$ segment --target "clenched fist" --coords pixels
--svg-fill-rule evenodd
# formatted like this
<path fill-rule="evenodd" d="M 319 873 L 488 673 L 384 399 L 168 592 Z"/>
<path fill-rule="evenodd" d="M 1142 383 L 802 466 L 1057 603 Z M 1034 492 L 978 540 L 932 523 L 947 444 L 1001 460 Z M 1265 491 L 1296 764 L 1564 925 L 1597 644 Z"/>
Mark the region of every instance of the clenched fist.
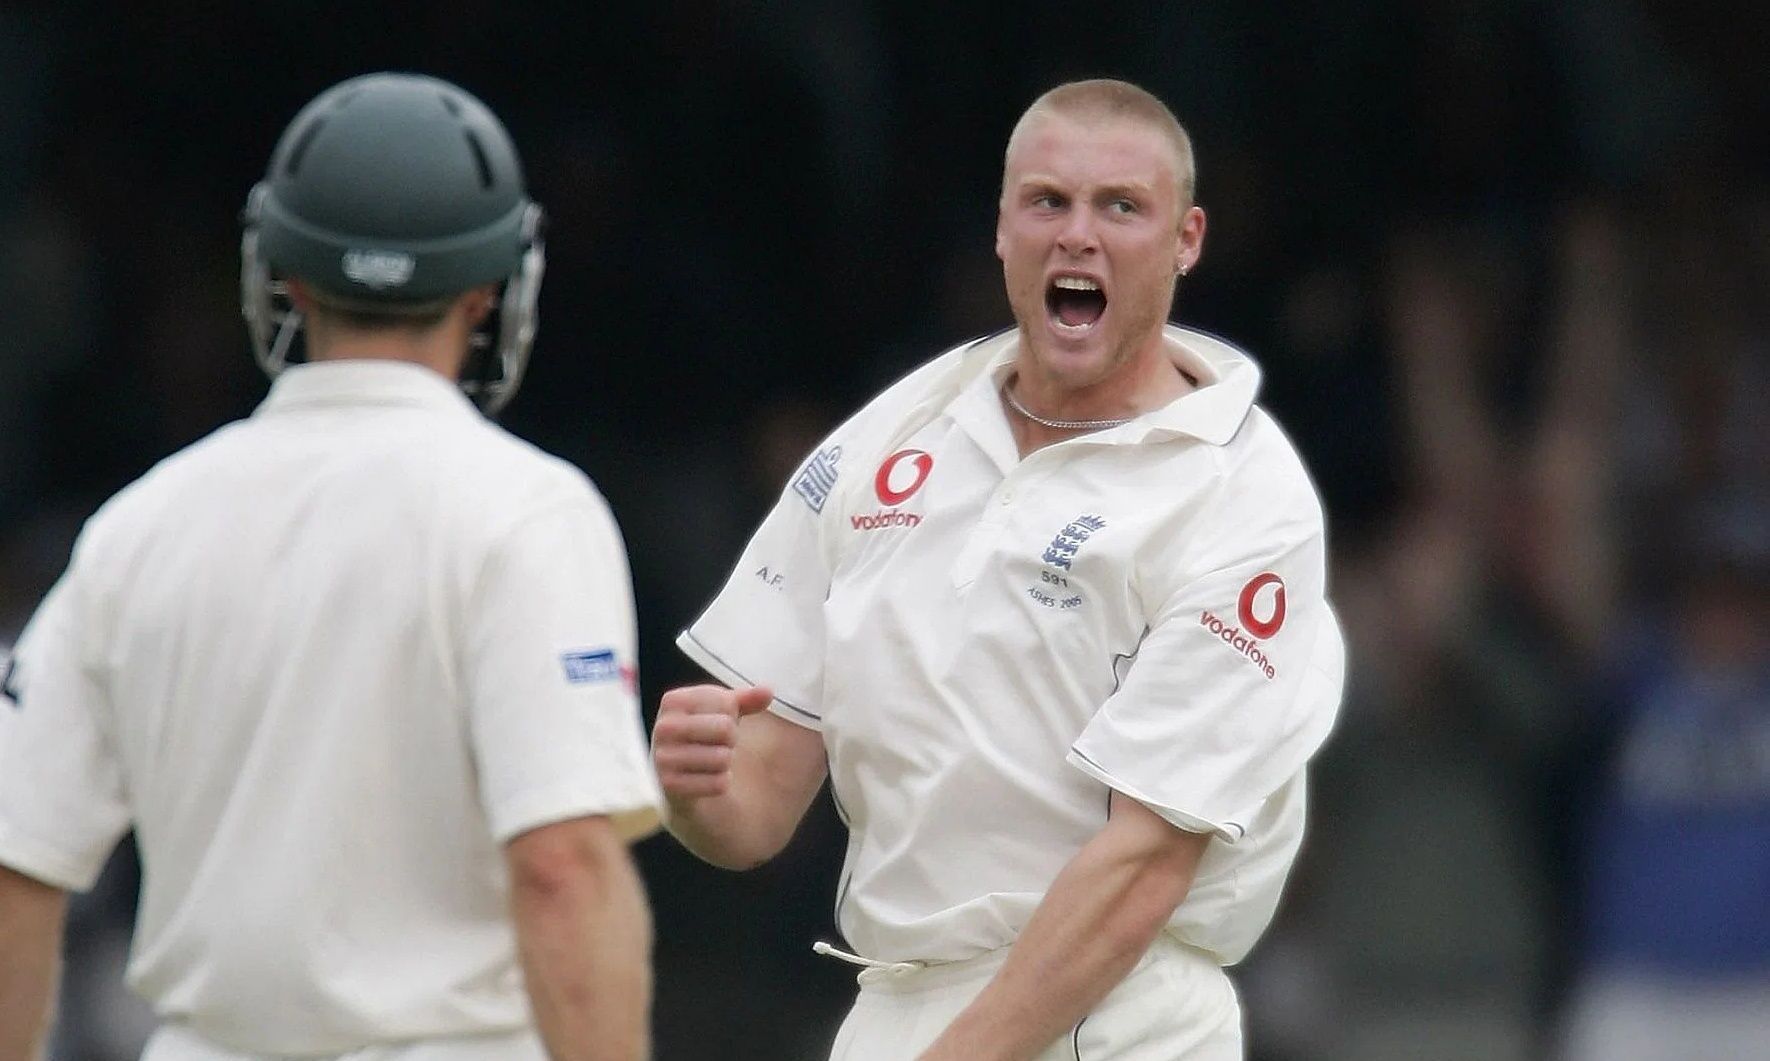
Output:
<path fill-rule="evenodd" d="M 772 700 L 772 691 L 762 687 L 735 689 L 707 684 L 672 689 L 662 696 L 652 735 L 652 756 L 663 791 L 674 802 L 723 795 L 727 791 L 740 717 L 764 710 Z"/>

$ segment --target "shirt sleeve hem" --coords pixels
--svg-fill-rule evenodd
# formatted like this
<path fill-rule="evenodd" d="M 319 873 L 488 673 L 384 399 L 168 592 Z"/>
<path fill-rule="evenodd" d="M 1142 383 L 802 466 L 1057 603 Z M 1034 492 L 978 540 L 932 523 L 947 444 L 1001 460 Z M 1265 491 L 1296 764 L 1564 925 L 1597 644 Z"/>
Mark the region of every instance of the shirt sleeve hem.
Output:
<path fill-rule="evenodd" d="M 579 790 L 567 789 L 536 793 L 513 802 L 501 812 L 493 822 L 493 838 L 501 845 L 524 833 L 543 826 L 580 817 L 607 817 L 622 840 L 632 844 L 658 831 L 664 823 L 664 808 L 659 797 L 635 794 L 597 797 Z"/>
<path fill-rule="evenodd" d="M 1073 747 L 1065 758 L 1068 763 L 1105 785 L 1139 802 L 1176 827 L 1187 832 L 1213 834 L 1227 844 L 1234 845 L 1246 834 L 1241 824 L 1230 821 L 1217 822 L 1197 816 L 1163 802 L 1116 777 L 1108 770 Z"/>
<path fill-rule="evenodd" d="M 682 630 L 675 643 L 683 653 L 726 686 L 733 688 L 745 688 L 760 684 L 747 677 L 698 640 L 692 629 Z M 822 716 L 800 705 L 777 697 L 770 703 L 769 712 L 790 722 L 815 731 L 822 730 Z"/>
<path fill-rule="evenodd" d="M 65 891 L 84 892 L 94 885 L 103 862 L 96 868 L 25 835 L 0 821 L 0 863 L 14 871 Z"/>

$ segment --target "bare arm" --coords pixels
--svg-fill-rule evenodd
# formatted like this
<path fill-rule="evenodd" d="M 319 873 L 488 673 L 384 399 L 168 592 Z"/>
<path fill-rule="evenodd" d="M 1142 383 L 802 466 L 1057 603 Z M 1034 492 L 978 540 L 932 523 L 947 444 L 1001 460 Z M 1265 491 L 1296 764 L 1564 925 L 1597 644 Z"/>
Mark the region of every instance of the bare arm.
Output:
<path fill-rule="evenodd" d="M 775 857 L 791 838 L 827 775 L 827 761 L 821 734 L 765 712 L 772 695 L 764 687 L 735 690 L 709 684 L 671 690 L 663 696 L 653 734 L 653 758 L 671 810 L 669 831 L 702 860 L 729 869 L 750 869 Z"/>
<path fill-rule="evenodd" d="M 1210 836 L 1181 831 L 1135 801 L 1114 792 L 1107 824 L 1060 872 L 994 979 L 922 1056 L 922 1061 L 1025 1061 L 1036 1056 L 1096 1006 L 1131 971 L 1188 891 Z"/>
<path fill-rule="evenodd" d="M 515 837 L 505 847 L 512 884 L 512 908 L 528 995 L 543 1040 L 553 1061 L 638 1061 L 649 1056 L 649 1014 L 652 981 L 650 955 L 652 932 L 650 911 L 627 848 L 606 817 L 588 817 L 543 826 Z"/>
<path fill-rule="evenodd" d="M 0 865 L 0 1061 L 31 1061 L 41 1055 L 52 1011 L 67 902 L 66 892 Z"/>

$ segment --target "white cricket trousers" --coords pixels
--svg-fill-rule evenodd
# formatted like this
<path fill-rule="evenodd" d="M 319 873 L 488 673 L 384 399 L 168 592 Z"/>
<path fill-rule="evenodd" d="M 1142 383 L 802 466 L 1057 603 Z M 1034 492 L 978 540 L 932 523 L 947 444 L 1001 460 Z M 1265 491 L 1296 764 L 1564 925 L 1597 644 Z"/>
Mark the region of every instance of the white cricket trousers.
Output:
<path fill-rule="evenodd" d="M 1242 1061 L 1243 1043 L 1239 1003 L 1231 981 L 1211 956 L 1162 935 L 1131 973 L 1083 1020 L 1038 1056 L 1037 1061 Z M 924 966 L 868 968 L 859 974 L 859 994 L 835 1041 L 829 1061 L 913 1061 L 983 989 L 1007 959 L 1007 947 L 965 961 Z"/>
<path fill-rule="evenodd" d="M 332 1057 L 303 1057 L 300 1061 L 547 1061 L 546 1051 L 533 1029 L 484 1035 L 438 1038 L 382 1044 Z M 281 1061 L 280 1055 L 245 1053 L 225 1048 L 178 1024 L 167 1024 L 158 1029 L 143 1052 L 141 1061 Z"/>

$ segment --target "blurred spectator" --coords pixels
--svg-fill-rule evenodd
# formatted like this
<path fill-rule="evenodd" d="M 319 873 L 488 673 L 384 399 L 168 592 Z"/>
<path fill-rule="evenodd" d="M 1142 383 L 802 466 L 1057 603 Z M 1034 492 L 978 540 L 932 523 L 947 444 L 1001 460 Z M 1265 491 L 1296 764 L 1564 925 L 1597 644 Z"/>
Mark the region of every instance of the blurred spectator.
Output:
<path fill-rule="evenodd" d="M 1694 531 L 1663 561 L 1675 569 L 1670 596 L 1619 645 L 1611 718 L 1615 741 L 1591 804 L 1580 874 L 1581 927 L 1579 983 L 1566 1023 L 1566 1061 L 1725 1061 L 1761 1055 L 1770 1040 L 1770 510 L 1760 498 L 1693 510 Z"/>

